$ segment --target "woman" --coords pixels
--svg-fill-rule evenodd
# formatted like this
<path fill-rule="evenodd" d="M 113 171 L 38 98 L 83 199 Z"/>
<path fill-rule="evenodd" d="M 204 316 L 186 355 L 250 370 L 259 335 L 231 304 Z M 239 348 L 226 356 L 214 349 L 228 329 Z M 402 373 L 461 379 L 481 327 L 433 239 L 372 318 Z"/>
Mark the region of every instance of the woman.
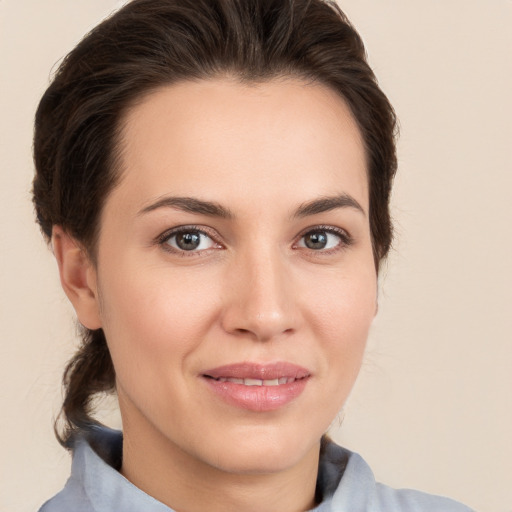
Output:
<path fill-rule="evenodd" d="M 91 32 L 67 57 L 40 103 L 36 119 L 34 200 L 41 229 L 52 243 L 64 289 L 83 328 L 83 345 L 66 370 L 63 413 L 68 426 L 59 434 L 62 444 L 73 451 L 73 473 L 64 490 L 42 507 L 45 512 L 66 510 L 181 511 L 212 510 L 469 511 L 453 501 L 413 491 L 396 491 L 376 483 L 364 460 L 329 441 L 324 434 L 346 400 L 361 364 L 369 328 L 377 309 L 377 272 L 392 243 L 388 199 L 396 167 L 394 113 L 365 60 L 363 44 L 340 10 L 325 1 L 205 0 L 134 0 Z M 123 436 L 100 425 L 91 416 L 91 400 L 97 392 L 117 392 L 123 423 Z"/>

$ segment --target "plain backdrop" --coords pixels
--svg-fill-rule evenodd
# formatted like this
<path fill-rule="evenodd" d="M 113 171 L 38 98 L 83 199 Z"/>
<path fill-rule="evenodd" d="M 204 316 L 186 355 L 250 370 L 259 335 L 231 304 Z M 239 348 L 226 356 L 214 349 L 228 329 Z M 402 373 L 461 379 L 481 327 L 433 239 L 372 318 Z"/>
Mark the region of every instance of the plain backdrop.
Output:
<path fill-rule="evenodd" d="M 401 123 L 400 164 L 392 203 L 398 240 L 381 277 L 379 314 L 372 329 L 368 352 L 359 381 L 343 414 L 332 428 L 335 439 L 363 455 L 373 468 L 378 479 L 393 486 L 417 488 L 454 497 L 482 512 L 512 512 L 512 168 L 511 159 L 512 137 L 512 4 L 511 0 L 340 0 L 341 5 L 362 35 L 379 81 L 395 106 Z M 62 368 L 76 345 L 73 314 L 58 283 L 56 266 L 34 223 L 30 194 L 32 174 L 31 141 L 34 110 L 55 66 L 89 29 L 120 5 L 115 0 L 0 0 L 0 246 L 0 512 L 31 512 L 62 487 L 69 472 L 70 458 L 53 438 L 52 423 L 61 401 L 60 383 Z M 112 426 L 120 426 L 115 411 L 105 416 Z"/>

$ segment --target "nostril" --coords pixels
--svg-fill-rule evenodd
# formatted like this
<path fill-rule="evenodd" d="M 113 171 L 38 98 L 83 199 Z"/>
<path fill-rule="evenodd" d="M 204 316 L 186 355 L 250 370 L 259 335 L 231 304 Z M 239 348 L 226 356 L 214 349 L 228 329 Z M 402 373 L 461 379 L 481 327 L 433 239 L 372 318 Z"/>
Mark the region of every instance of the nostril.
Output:
<path fill-rule="evenodd" d="M 256 336 L 253 330 L 246 328 L 239 328 L 235 327 L 231 329 L 227 329 L 227 331 L 231 334 L 242 338 L 249 337 L 254 337 Z"/>

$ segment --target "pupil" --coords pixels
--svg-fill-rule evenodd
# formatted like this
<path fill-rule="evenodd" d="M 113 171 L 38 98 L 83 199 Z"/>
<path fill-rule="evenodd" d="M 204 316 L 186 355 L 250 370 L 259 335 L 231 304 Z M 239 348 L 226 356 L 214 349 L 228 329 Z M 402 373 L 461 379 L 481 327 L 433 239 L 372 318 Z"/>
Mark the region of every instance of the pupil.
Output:
<path fill-rule="evenodd" d="M 314 232 L 309 234 L 305 238 L 305 244 L 308 248 L 313 249 L 323 249 L 327 244 L 327 236 L 325 232 Z"/>
<path fill-rule="evenodd" d="M 179 248 L 187 251 L 195 249 L 199 246 L 200 242 L 200 235 L 196 233 L 192 233 L 188 232 L 189 233 L 181 233 L 176 236 L 176 242 Z"/>

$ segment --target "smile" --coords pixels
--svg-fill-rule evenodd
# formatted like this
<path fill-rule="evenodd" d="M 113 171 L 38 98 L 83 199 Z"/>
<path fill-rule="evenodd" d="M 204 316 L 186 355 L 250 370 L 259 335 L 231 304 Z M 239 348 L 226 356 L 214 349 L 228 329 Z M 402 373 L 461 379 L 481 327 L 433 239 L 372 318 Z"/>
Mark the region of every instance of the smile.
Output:
<path fill-rule="evenodd" d="M 237 364 L 228 365 L 208 370 L 201 375 L 211 391 L 226 404 L 241 409 L 257 412 L 267 412 L 277 410 L 291 403 L 301 395 L 310 379 L 311 373 L 306 369 L 291 363 L 283 362 L 268 364 L 258 364 L 245 362 Z"/>
<path fill-rule="evenodd" d="M 291 383 L 298 379 L 291 377 L 284 377 L 273 379 L 264 379 L 266 380 L 247 378 L 244 379 L 238 378 L 221 377 L 215 380 L 222 382 L 231 382 L 237 384 L 242 384 L 246 386 L 276 386 Z"/>

